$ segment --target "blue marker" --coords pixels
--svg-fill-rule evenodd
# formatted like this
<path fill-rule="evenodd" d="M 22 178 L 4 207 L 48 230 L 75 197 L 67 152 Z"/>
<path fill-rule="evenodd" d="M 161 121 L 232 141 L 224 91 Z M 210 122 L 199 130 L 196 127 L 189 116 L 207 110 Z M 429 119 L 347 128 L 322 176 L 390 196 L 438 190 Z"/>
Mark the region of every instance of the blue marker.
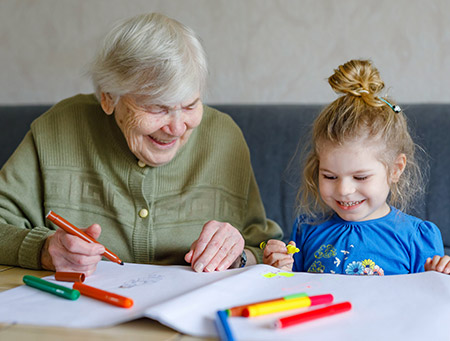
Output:
<path fill-rule="evenodd" d="M 232 333 L 229 325 L 227 319 L 228 319 L 228 315 L 227 311 L 219 310 L 216 317 L 215 323 L 218 333 L 219 339 L 222 341 L 233 341 L 235 340 Z"/>

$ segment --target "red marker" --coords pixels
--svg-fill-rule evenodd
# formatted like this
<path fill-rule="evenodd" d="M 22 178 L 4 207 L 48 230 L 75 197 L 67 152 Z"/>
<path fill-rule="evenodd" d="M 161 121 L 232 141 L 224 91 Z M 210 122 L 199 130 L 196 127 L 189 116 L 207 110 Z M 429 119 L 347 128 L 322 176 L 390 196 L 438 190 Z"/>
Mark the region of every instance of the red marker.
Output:
<path fill-rule="evenodd" d="M 337 314 L 345 312 L 350 310 L 352 306 L 350 302 L 344 302 L 340 303 L 331 305 L 325 307 L 290 316 L 282 318 L 277 321 L 275 326 L 278 328 L 284 328 L 299 324 L 305 322 L 320 318 Z"/>
<path fill-rule="evenodd" d="M 52 211 L 49 211 L 46 217 L 49 220 L 69 234 L 76 236 L 85 241 L 89 243 L 95 243 L 100 244 L 99 242 L 79 229 L 63 218 Z M 124 266 L 123 260 L 122 262 L 119 257 L 105 247 L 105 253 L 102 255 L 110 260 Z"/>
<path fill-rule="evenodd" d="M 114 305 L 124 308 L 128 308 L 132 307 L 133 303 L 134 303 L 132 299 L 113 293 L 109 292 L 93 287 L 84 284 L 80 282 L 75 282 L 73 285 L 73 289 L 77 290 L 83 295 Z"/>

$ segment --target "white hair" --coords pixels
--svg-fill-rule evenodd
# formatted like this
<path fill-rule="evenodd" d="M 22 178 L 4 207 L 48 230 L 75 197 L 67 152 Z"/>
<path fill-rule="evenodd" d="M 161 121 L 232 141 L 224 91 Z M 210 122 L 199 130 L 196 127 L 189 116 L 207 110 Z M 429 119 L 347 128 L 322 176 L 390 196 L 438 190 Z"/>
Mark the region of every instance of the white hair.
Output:
<path fill-rule="evenodd" d="M 96 94 L 99 99 L 101 92 L 106 92 L 112 95 L 117 101 L 122 95 L 129 94 L 143 95 L 154 103 L 165 104 L 180 103 L 189 99 L 197 93 L 201 94 L 205 86 L 207 72 L 207 65 L 206 56 L 200 40 L 193 30 L 177 21 L 158 13 L 150 13 L 136 16 L 117 24 L 105 38 L 99 51 L 90 68 L 90 73 L 96 90 Z"/>

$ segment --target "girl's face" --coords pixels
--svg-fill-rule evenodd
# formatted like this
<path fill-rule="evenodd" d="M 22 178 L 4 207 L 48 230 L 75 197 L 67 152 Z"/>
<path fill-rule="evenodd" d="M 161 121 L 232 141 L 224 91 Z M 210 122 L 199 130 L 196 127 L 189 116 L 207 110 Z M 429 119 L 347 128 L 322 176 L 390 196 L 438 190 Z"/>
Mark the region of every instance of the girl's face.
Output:
<path fill-rule="evenodd" d="M 319 154 L 319 189 L 322 200 L 342 218 L 347 221 L 363 221 L 375 219 L 385 216 L 391 211 L 386 201 L 390 190 L 389 183 L 397 181 L 404 168 L 406 161 L 403 154 L 397 160 L 389 177 L 387 167 L 376 158 L 380 151 L 380 145 L 364 138 L 351 142 L 347 142 L 342 145 L 336 145 L 330 142 L 325 142 L 320 145 Z"/>

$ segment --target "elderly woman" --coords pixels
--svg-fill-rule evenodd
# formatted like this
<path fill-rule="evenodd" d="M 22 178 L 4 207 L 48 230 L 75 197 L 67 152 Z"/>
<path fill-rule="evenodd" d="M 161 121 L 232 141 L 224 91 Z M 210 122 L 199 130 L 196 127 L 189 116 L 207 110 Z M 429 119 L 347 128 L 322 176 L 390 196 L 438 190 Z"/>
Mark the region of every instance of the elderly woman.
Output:
<path fill-rule="evenodd" d="M 139 15 L 116 26 L 106 38 L 90 69 L 97 95 L 78 95 L 58 103 L 34 122 L 23 141 L 0 172 L 0 263 L 28 268 L 93 273 L 107 246 L 125 262 L 161 264 L 190 264 L 195 271 L 217 271 L 261 262 L 262 255 L 258 245 L 261 241 L 282 236 L 280 227 L 266 218 L 250 162 L 249 152 L 241 132 L 230 117 L 202 104 L 201 97 L 207 72 L 206 58 L 199 40 L 191 29 L 160 14 Z M 87 227 L 84 231 L 102 244 L 91 244 L 66 233 L 44 218 L 51 209 L 78 227 Z"/>

